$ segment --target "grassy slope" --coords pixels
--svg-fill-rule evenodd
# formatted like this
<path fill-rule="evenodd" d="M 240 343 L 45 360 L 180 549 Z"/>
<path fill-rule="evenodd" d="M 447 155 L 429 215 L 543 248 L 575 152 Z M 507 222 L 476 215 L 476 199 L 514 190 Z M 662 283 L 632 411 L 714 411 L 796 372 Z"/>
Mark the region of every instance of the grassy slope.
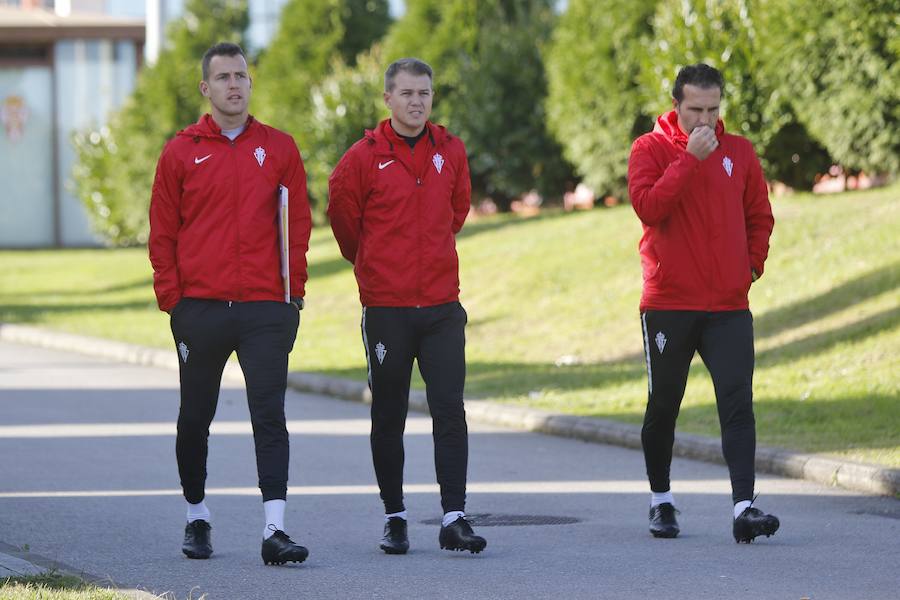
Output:
<path fill-rule="evenodd" d="M 129 597 L 114 590 L 102 588 L 86 583 L 77 577 L 55 573 L 49 573 L 41 575 L 20 577 L 0 578 L 0 600 L 125 600 Z"/>
<path fill-rule="evenodd" d="M 775 200 L 776 228 L 766 274 L 750 291 L 757 332 L 756 398 L 759 442 L 900 466 L 900 242 L 900 186 L 825 197 L 799 195 Z M 463 301 L 469 313 L 467 391 L 469 395 L 639 423 L 647 390 L 637 307 L 641 281 L 636 246 L 641 228 L 629 207 L 572 214 L 550 213 L 527 221 L 506 215 L 469 223 L 458 241 L 462 267 Z M 0 320 L 40 324 L 64 330 L 165 347 L 171 346 L 166 315 L 155 311 L 150 272 L 144 249 L 114 251 L 0 252 Z M 350 266 L 342 260 L 328 230 L 315 230 L 310 251 L 311 276 L 300 334 L 290 367 L 364 380 L 366 370 L 359 335 L 359 306 Z M 710 381 L 698 360 L 692 372 L 679 423 L 680 430 L 717 435 L 718 427 Z M 563 356 L 577 357 L 578 365 L 556 367 L 556 360 Z"/>

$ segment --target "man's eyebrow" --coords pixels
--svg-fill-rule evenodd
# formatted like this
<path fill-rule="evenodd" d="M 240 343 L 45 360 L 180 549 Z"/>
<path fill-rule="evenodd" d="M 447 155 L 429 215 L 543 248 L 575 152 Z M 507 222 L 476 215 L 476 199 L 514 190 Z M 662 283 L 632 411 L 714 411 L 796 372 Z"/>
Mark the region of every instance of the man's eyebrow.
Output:
<path fill-rule="evenodd" d="M 225 76 L 232 74 L 239 75 L 246 75 L 248 71 L 241 70 L 238 70 L 234 71 L 227 71 L 221 72 L 214 74 L 214 77 L 218 77 Z"/>

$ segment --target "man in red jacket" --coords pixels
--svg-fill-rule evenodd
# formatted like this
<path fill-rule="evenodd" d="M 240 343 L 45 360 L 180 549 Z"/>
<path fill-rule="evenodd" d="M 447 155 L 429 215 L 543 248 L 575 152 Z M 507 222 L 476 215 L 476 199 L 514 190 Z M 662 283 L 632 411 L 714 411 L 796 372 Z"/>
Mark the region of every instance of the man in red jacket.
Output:
<path fill-rule="evenodd" d="M 732 480 L 733 532 L 736 542 L 749 542 L 759 535 L 772 535 L 780 525 L 778 519 L 753 507 L 755 470 L 755 423 L 752 405 L 752 378 L 754 366 L 753 328 L 748 299 L 749 286 L 762 275 L 774 223 L 762 169 L 751 143 L 744 138 L 726 133 L 718 115 L 723 83 L 720 72 L 704 64 L 687 66 L 678 73 L 673 90 L 673 110 L 659 117 L 653 131 L 635 140 L 629 162 L 628 179 L 633 208 L 642 222 L 644 232 L 639 245 L 644 283 L 640 305 L 648 376 L 648 402 L 641 436 L 651 489 L 650 530 L 655 537 L 674 538 L 679 532 L 670 485 L 670 471 L 675 425 L 692 358 L 698 351 L 713 379 L 721 428 L 723 450 Z"/>
<path fill-rule="evenodd" d="M 396 61 L 386 70 L 384 100 L 392 115 L 348 149 L 329 179 L 328 215 L 343 256 L 354 265 L 362 306 L 362 329 L 372 401 L 371 446 L 374 466 L 386 514 L 381 549 L 390 554 L 404 554 L 408 551 L 407 518 L 402 489 L 404 457 L 403 439 L 413 360 L 417 360 L 425 385 L 433 426 L 435 464 L 444 515 L 439 535 L 440 548 L 481 552 L 487 541 L 474 534 L 464 515 L 468 448 L 463 396 L 465 373 L 465 337 L 466 313 L 459 301 L 458 259 L 454 243 L 469 210 L 471 186 L 465 148 L 462 141 L 428 120 L 432 106 L 432 69 L 420 60 L 409 58 Z"/>
<path fill-rule="evenodd" d="M 206 559 L 212 553 L 209 510 L 204 501 L 209 427 L 215 413 L 223 370 L 229 356 L 236 351 L 245 377 L 255 444 L 259 481 L 266 518 L 261 553 L 266 564 L 304 561 L 308 549 L 293 543 L 283 530 L 288 473 L 289 443 L 284 411 L 288 355 L 295 340 L 307 277 L 306 260 L 311 224 L 304 166 L 293 138 L 256 120 L 247 112 L 252 85 L 243 51 L 236 44 L 220 43 L 210 48 L 203 57 L 200 91 L 209 101 L 211 112 L 167 142 L 159 160 L 151 197 L 149 251 L 154 273 L 154 287 L 160 309 L 169 313 L 180 366 L 181 402 L 177 426 L 176 455 L 184 495 L 188 504 L 183 553 L 190 558 Z M 289 189 L 289 256 L 290 290 L 286 293 L 281 273 L 277 193 L 281 184 Z"/>

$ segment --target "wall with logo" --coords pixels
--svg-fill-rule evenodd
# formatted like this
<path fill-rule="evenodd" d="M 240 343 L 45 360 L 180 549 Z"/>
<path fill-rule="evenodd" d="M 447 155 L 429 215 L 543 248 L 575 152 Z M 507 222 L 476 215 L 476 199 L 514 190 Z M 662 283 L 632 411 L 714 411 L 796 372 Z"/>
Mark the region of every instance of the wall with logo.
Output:
<path fill-rule="evenodd" d="M 54 237 L 54 190 L 52 72 L 48 66 L 32 65 L 0 69 L 0 185 L 0 247 L 25 247 L 52 244 Z"/>
<path fill-rule="evenodd" d="M 71 172 L 76 158 L 71 141 L 74 132 L 89 126 L 102 126 L 112 112 L 124 102 L 134 87 L 139 62 L 136 42 L 105 39 L 63 39 L 28 60 L 0 65 L 0 204 L 0 248 L 15 248 L 62 246 L 95 246 L 100 242 L 92 232 L 85 211 L 72 191 Z"/>

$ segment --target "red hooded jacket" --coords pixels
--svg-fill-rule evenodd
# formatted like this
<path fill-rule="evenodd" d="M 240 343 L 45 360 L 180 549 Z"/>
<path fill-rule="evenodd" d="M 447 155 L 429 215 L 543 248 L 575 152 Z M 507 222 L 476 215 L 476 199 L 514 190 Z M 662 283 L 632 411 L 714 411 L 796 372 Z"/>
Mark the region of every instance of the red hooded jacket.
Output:
<path fill-rule="evenodd" d="M 329 180 L 329 198 L 328 213 L 334 234 L 344 257 L 353 264 L 360 291 L 360 300 L 364 306 L 430 306 L 459 300 L 458 260 L 454 235 L 461 230 L 470 207 L 471 185 L 464 143 L 442 127 L 426 122 L 427 131 L 412 151 L 406 142 L 396 134 L 387 119 L 348 150 L 337 165 Z"/>
<path fill-rule="evenodd" d="M 643 235 L 639 244 L 644 282 L 640 310 L 688 310 L 719 311 L 747 309 L 752 270 L 762 276 L 774 222 L 762 169 L 751 143 L 742 137 L 725 133 L 722 121 L 717 122 L 715 131 L 719 146 L 702 162 L 686 151 L 688 137 L 679 127 L 675 110 L 659 117 L 653 131 L 638 138 L 633 144 L 628 167 L 629 191 L 634 209 L 643 224 Z"/>
<path fill-rule="evenodd" d="M 311 219 L 306 187 L 306 173 L 297 147 L 291 136 L 250 118 L 244 131 L 231 142 L 208 113 L 196 123 L 181 131 L 167 143 L 159 159 L 151 196 L 149 252 L 154 272 L 154 287 L 160 310 L 170 311 L 182 297 L 240 301 L 284 301 L 277 220 L 277 191 L 281 183 L 289 189 L 289 225 L 291 297 L 302 297 L 307 276 L 306 256 L 311 227 Z"/>

